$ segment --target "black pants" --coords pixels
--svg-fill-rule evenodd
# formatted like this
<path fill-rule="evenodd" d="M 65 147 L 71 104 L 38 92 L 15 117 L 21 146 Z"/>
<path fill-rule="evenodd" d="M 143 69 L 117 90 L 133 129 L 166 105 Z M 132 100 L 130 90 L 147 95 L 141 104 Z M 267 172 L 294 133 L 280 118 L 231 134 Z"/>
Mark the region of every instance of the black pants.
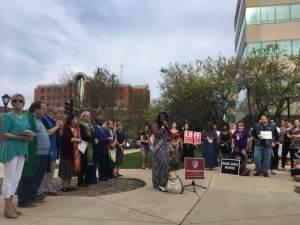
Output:
<path fill-rule="evenodd" d="M 269 168 L 274 169 L 278 169 L 279 163 L 279 156 L 278 154 L 279 144 L 276 144 L 275 147 L 271 148 L 273 149 L 272 159 L 271 157 L 271 167 Z"/>
<path fill-rule="evenodd" d="M 78 185 L 87 184 L 88 184 L 87 173 L 87 152 L 86 150 L 85 154 L 80 153 L 81 155 L 80 154 L 81 166 L 81 172 L 77 175 L 78 179 Z"/>
<path fill-rule="evenodd" d="M 184 159 L 185 157 L 189 157 L 194 158 L 194 149 L 183 149 L 183 151 L 181 157 L 182 162 L 184 162 Z"/>
<path fill-rule="evenodd" d="M 282 154 L 282 159 L 281 157 L 282 164 L 282 168 L 285 168 L 287 156 L 288 152 L 290 152 L 291 164 L 291 168 L 294 168 L 295 151 L 295 149 L 291 149 L 290 150 L 289 145 L 283 145 Z"/>
<path fill-rule="evenodd" d="M 47 167 L 48 155 L 37 155 L 34 160 L 32 170 L 32 175 L 26 177 L 22 176 L 17 190 L 18 198 L 18 204 L 20 205 L 28 203 L 34 201 L 37 196 L 38 192 L 38 190 L 41 184 L 43 179 L 46 172 Z"/>
<path fill-rule="evenodd" d="M 105 180 L 106 180 L 110 177 L 109 162 L 109 155 L 107 151 L 103 152 L 102 150 L 99 154 L 99 163 L 98 167 L 99 179 L 100 181 Z"/>
<path fill-rule="evenodd" d="M 96 174 L 99 163 L 99 155 L 97 155 L 97 151 L 96 150 L 98 149 L 93 149 L 93 164 L 91 165 L 87 164 L 86 181 L 89 184 L 96 184 L 97 182 L 97 178 Z"/>

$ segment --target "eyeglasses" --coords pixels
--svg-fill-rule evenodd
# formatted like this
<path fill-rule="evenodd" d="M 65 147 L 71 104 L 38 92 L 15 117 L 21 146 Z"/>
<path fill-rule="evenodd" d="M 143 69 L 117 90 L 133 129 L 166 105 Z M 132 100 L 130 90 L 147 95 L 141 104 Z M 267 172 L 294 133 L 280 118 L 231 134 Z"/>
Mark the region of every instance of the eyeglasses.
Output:
<path fill-rule="evenodd" d="M 24 103 L 25 102 L 21 99 L 13 99 L 12 102 L 14 104 L 18 102 L 20 103 Z"/>

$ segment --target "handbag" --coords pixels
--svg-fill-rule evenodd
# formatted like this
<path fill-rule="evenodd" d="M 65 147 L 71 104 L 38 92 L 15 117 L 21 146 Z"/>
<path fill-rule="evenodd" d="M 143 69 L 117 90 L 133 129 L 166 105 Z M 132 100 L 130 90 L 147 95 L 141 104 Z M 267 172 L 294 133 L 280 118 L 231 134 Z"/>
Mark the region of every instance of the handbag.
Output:
<path fill-rule="evenodd" d="M 179 194 L 183 194 L 184 190 L 184 187 L 182 182 L 179 176 L 177 175 L 169 175 L 168 181 L 166 187 L 166 188 L 169 193 Z"/>

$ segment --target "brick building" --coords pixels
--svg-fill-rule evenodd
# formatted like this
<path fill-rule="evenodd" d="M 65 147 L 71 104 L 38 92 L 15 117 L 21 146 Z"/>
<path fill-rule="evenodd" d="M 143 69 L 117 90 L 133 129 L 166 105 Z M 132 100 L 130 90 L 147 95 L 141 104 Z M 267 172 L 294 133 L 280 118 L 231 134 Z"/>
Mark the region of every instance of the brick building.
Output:
<path fill-rule="evenodd" d="M 64 110 L 64 102 L 74 98 L 75 93 L 74 89 L 74 85 L 72 82 L 68 84 L 57 84 L 39 85 L 35 88 L 34 93 L 34 101 L 42 101 L 46 103 L 47 107 L 54 107 L 60 110 Z M 136 96 L 142 97 L 144 104 L 145 108 L 149 108 L 150 102 L 150 93 L 149 89 L 147 85 L 136 86 L 132 86 L 128 84 L 122 84 L 116 89 L 114 107 L 123 107 L 128 108 L 130 105 L 135 103 Z"/>
<path fill-rule="evenodd" d="M 72 98 L 73 93 L 72 84 L 49 84 L 47 85 L 39 85 L 35 88 L 34 93 L 34 100 L 37 101 L 41 101 L 46 103 L 47 107 L 54 107 L 59 109 L 63 109 L 65 101 L 67 101 Z"/>
<path fill-rule="evenodd" d="M 134 103 L 135 97 L 136 96 L 141 96 L 143 97 L 145 101 L 145 105 L 148 106 L 150 105 L 150 93 L 149 89 L 147 85 L 142 85 L 132 86 L 128 84 L 121 84 L 118 88 L 117 92 L 115 96 L 115 106 L 118 107 L 125 106 L 123 107 L 128 107 L 129 105 Z"/>

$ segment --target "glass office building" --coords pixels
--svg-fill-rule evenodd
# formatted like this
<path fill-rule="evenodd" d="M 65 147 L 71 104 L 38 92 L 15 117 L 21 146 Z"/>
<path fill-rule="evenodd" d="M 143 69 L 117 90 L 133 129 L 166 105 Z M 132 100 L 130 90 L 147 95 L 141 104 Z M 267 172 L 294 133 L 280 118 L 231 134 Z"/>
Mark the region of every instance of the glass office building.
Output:
<path fill-rule="evenodd" d="M 247 57 L 254 53 L 259 54 L 273 54 L 282 57 L 293 55 L 295 56 L 300 54 L 300 0 L 238 0 L 234 24 L 235 28 L 235 50 L 238 57 Z"/>

